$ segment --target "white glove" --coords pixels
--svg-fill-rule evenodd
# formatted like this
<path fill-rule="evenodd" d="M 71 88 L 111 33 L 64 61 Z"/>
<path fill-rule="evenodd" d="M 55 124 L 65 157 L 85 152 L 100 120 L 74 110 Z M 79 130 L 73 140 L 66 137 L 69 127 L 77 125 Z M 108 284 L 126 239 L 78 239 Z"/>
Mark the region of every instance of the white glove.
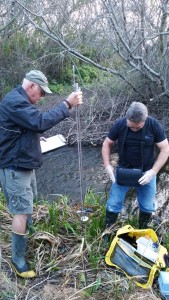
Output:
<path fill-rule="evenodd" d="M 115 178 L 113 168 L 111 165 L 108 165 L 105 169 L 110 178 L 113 183 L 115 183 Z"/>
<path fill-rule="evenodd" d="M 139 179 L 139 183 L 142 185 L 144 185 L 150 182 L 152 179 L 156 174 L 156 173 L 153 169 L 149 169 L 151 170 L 146 171 L 144 175 Z"/>

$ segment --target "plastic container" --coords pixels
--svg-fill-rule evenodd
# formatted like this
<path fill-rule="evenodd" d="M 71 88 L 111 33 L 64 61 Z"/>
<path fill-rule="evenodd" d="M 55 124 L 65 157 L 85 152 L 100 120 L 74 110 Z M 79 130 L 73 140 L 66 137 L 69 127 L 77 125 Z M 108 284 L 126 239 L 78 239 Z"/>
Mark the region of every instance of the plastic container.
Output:
<path fill-rule="evenodd" d="M 153 239 L 148 239 L 144 237 L 140 237 L 136 242 L 137 242 L 137 252 L 141 255 L 149 259 L 154 262 L 156 262 L 158 254 L 158 247 L 157 243 L 155 243 L 151 240 Z"/>
<path fill-rule="evenodd" d="M 167 299 L 169 300 L 169 272 L 161 271 L 158 279 L 158 283 L 159 285 L 160 291 L 162 295 L 163 296 Z"/>

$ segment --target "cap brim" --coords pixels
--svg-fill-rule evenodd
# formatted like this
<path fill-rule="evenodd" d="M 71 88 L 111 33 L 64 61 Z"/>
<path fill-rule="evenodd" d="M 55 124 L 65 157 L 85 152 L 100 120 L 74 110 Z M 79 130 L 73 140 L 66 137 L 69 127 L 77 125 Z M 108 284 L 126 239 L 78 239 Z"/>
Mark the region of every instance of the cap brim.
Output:
<path fill-rule="evenodd" d="M 44 86 L 41 85 L 41 87 L 44 91 L 46 94 L 54 94 L 52 92 L 48 87 Z"/>

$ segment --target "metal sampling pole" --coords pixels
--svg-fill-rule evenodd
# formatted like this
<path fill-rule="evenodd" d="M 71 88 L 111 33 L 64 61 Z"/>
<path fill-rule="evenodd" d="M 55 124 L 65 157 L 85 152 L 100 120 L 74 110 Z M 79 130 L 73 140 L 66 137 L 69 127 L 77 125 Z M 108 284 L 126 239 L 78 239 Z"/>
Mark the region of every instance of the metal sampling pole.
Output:
<path fill-rule="evenodd" d="M 80 200 L 82 204 L 81 213 L 81 221 L 86 222 L 88 219 L 88 217 L 84 215 L 85 211 L 84 204 L 83 185 L 83 173 L 82 158 L 82 154 L 81 137 L 81 132 L 80 115 L 80 111 L 78 105 L 76 108 L 76 115 L 77 131 L 77 135 L 78 153 L 78 159 L 79 169 L 80 187 Z M 74 91 L 78 91 L 79 89 L 78 83 L 76 83 L 75 78 L 75 68 L 73 64 L 73 81 Z"/>

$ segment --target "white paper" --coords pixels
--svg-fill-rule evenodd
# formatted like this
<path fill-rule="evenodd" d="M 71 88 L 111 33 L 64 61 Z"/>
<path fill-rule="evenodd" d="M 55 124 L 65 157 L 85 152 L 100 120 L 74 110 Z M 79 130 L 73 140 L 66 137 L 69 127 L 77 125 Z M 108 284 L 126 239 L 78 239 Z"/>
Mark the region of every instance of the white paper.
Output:
<path fill-rule="evenodd" d="M 40 141 L 41 149 L 42 153 L 43 153 L 56 149 L 65 145 L 66 145 L 66 141 L 63 135 L 59 134 L 57 135 L 56 135 L 46 139 L 45 141 L 43 140 Z"/>

